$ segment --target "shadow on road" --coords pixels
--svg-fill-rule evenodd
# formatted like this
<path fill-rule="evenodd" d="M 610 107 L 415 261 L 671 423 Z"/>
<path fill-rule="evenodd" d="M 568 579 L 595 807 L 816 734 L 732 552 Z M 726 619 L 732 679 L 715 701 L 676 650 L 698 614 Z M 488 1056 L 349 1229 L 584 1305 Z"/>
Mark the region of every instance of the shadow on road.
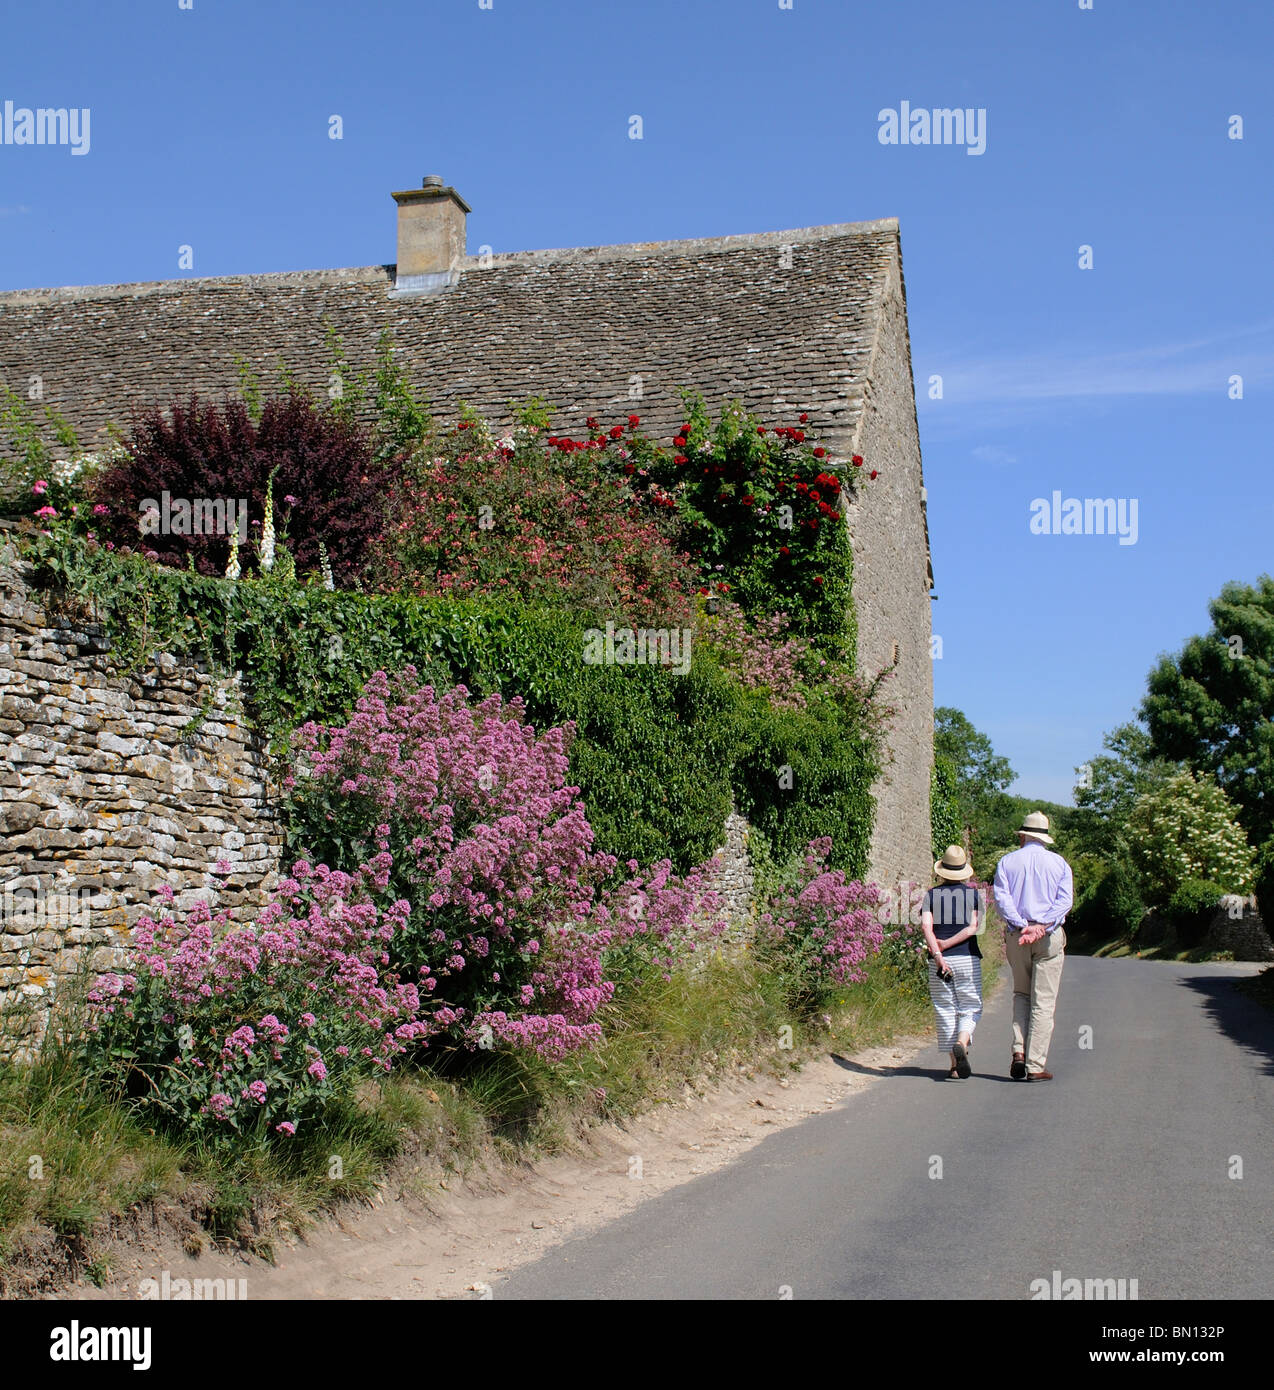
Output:
<path fill-rule="evenodd" d="M 946 1070 L 938 1065 L 931 1069 L 917 1066 L 885 1067 L 869 1067 L 838 1054 L 832 1053 L 829 1058 L 842 1068 L 861 1075 L 877 1077 L 919 1077 L 946 1084 L 949 1079 Z M 1013 1082 L 1007 1074 L 1001 1075 L 991 1072 L 979 1072 L 975 1065 L 970 1081 L 978 1079 Z"/>
<path fill-rule="evenodd" d="M 1204 1008 L 1214 1023 L 1239 1045 L 1260 1059 L 1264 1074 L 1274 1076 L 1274 1012 L 1236 989 L 1237 980 L 1233 975 L 1189 975 L 1178 982 L 1203 996 Z"/>

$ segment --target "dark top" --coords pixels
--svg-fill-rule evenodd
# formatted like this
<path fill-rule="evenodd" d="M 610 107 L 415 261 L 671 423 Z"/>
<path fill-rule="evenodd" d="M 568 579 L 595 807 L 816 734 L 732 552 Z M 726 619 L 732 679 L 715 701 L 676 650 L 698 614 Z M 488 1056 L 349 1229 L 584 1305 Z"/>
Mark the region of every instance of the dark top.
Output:
<path fill-rule="evenodd" d="M 922 902 L 922 910 L 932 913 L 934 934 L 944 954 L 982 956 L 975 935 L 949 949 L 944 945 L 945 940 L 957 934 L 972 923 L 972 915 L 981 909 L 980 897 L 977 890 L 963 884 L 942 883 L 929 889 Z"/>

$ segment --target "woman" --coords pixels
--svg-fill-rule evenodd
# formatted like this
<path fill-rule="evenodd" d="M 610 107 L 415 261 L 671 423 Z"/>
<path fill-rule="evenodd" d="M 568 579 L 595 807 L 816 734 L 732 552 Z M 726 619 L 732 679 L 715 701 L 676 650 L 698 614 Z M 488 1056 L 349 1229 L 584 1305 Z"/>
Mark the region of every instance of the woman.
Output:
<path fill-rule="evenodd" d="M 939 882 L 929 889 L 922 902 L 921 924 L 931 957 L 929 980 L 930 993 L 936 1015 L 939 1049 L 950 1053 L 951 1065 L 948 1077 L 965 1079 L 972 1073 L 967 1054 L 975 1027 L 981 1015 L 981 954 L 977 940 L 980 901 L 978 891 L 966 884 L 974 872 L 962 847 L 950 845 L 933 868 Z"/>

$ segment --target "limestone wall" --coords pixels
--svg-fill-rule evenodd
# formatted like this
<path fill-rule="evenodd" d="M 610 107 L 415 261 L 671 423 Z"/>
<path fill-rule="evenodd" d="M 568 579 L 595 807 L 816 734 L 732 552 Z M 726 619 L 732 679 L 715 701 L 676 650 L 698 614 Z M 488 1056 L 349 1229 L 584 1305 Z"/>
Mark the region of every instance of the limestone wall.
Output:
<path fill-rule="evenodd" d="M 9 1010 L 6 1035 L 40 1033 L 57 986 L 82 967 L 100 970 L 117 961 L 126 934 L 163 884 L 172 885 L 180 906 L 216 892 L 217 905 L 232 908 L 263 900 L 280 851 L 281 833 L 269 802 L 271 790 L 261 750 L 241 719 L 238 686 L 160 654 L 156 666 L 132 679 L 121 677 L 110 659 L 110 643 L 98 626 L 51 616 L 41 605 L 10 547 L 0 550 L 0 880 L 0 1007 Z M 184 732 L 208 695 L 210 714 L 193 733 Z"/>
<path fill-rule="evenodd" d="M 854 598 L 858 621 L 859 671 L 870 677 L 897 661 L 880 694 L 898 709 L 887 736 L 891 762 L 873 788 L 876 810 L 869 877 L 895 892 L 900 881 L 931 882 L 930 779 L 933 754 L 933 676 L 930 652 L 931 624 L 930 576 L 920 448 L 916 419 L 901 262 L 895 260 L 887 279 L 864 405 L 848 451 L 864 456 L 863 471 L 878 470 L 878 479 L 862 478 L 848 516 L 854 555 Z"/>

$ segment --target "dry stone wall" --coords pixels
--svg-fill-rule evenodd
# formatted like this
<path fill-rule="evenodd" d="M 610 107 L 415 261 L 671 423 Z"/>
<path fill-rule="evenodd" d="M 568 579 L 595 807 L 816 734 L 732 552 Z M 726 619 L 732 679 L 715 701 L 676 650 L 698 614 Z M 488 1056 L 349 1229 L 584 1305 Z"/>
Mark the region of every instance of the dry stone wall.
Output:
<path fill-rule="evenodd" d="M 11 545 L 0 549 L 0 881 L 0 1055 L 29 1055 L 43 1037 L 52 1003 L 72 979 L 124 965 L 131 929 L 143 913 L 160 905 L 156 892 L 169 884 L 181 909 L 207 897 L 219 908 L 241 909 L 262 904 L 277 875 L 283 833 L 264 751 L 243 720 L 239 685 L 159 653 L 152 667 L 132 678 L 121 675 L 102 627 L 47 611 Z M 748 937 L 754 882 L 747 854 L 748 822 L 733 812 L 727 822 L 716 886 L 732 924 L 725 940 L 735 946 Z"/>
<path fill-rule="evenodd" d="M 237 908 L 263 900 L 277 865 L 282 840 L 262 749 L 242 721 L 238 685 L 160 654 L 154 667 L 131 678 L 120 675 L 101 627 L 46 612 L 11 546 L 0 551 L 0 880 L 4 881 L 0 930 L 0 1048 L 37 1044 L 59 986 L 82 970 L 99 971 L 120 962 L 129 931 L 166 883 L 182 907 L 212 895 L 220 907 Z M 208 716 L 190 731 L 205 704 Z"/>

